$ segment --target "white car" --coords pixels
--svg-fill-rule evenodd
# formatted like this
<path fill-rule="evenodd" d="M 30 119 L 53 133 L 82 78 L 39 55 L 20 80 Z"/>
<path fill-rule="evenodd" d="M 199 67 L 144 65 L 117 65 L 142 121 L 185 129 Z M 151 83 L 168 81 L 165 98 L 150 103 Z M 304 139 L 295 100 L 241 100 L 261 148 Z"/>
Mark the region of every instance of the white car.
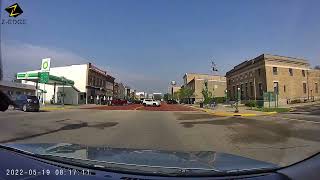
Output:
<path fill-rule="evenodd" d="M 144 106 L 158 106 L 158 108 L 161 104 L 160 101 L 155 100 L 151 99 L 144 99 L 142 103 Z"/>

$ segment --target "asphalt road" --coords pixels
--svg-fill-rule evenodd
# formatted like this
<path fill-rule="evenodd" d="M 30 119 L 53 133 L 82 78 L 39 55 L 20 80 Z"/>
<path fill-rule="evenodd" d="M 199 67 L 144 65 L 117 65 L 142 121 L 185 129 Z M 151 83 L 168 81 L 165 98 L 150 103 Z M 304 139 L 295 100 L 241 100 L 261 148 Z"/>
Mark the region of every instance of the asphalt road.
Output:
<path fill-rule="evenodd" d="M 101 145 L 113 147 L 145 149 L 170 150 L 181 151 L 214 151 L 228 153 L 283 165 L 285 165 L 299 161 L 320 151 L 320 127 L 319 116 L 312 114 L 303 114 L 297 117 L 297 114 L 280 114 L 272 116 L 252 117 L 248 118 L 234 117 L 217 117 L 198 111 L 182 111 L 177 111 L 123 110 L 69 109 L 49 112 L 27 113 L 15 111 L 0 112 L 0 143 L 59 143 L 64 142 L 91 145 Z"/>

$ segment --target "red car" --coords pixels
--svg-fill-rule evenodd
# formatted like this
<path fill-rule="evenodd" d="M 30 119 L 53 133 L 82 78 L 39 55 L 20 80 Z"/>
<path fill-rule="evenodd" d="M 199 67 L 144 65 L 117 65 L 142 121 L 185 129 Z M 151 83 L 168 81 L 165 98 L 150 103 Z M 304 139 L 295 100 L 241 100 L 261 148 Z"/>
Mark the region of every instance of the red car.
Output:
<path fill-rule="evenodd" d="M 127 100 L 117 99 L 115 99 L 111 101 L 111 105 L 126 105 L 127 104 Z"/>

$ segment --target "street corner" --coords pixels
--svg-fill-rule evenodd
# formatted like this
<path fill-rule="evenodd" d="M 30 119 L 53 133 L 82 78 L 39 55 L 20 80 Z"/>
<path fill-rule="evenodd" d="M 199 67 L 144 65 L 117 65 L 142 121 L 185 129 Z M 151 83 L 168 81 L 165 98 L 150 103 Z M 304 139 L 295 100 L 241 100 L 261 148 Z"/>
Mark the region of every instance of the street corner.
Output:
<path fill-rule="evenodd" d="M 196 111 L 198 110 L 191 107 L 178 104 L 172 104 L 162 103 L 159 107 L 153 106 L 144 106 L 138 107 L 134 110 L 149 111 Z"/>
<path fill-rule="evenodd" d="M 276 112 L 268 112 L 252 113 L 240 113 L 224 112 L 208 112 L 214 115 L 220 116 L 231 117 L 231 116 L 236 117 L 248 117 L 263 116 L 274 115 L 278 113 Z"/>
<path fill-rule="evenodd" d="M 197 108 L 199 107 L 189 106 L 199 111 L 205 112 L 212 115 L 216 116 L 233 117 L 231 116 L 240 117 L 238 116 L 244 117 L 248 117 L 261 116 L 265 116 L 277 114 L 277 112 L 259 112 L 261 111 L 254 112 L 238 113 L 227 111 L 216 111 L 211 109 Z"/>

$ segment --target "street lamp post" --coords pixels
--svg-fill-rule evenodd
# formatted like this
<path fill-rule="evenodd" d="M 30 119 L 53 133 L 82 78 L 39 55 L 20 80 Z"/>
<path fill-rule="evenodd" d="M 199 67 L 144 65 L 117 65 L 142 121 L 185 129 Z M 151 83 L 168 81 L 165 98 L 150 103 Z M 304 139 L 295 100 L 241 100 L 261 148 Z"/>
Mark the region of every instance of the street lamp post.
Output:
<path fill-rule="evenodd" d="M 237 95 L 236 108 L 235 113 L 239 113 L 238 105 L 240 97 L 240 89 L 238 86 L 237 91 Z"/>
<path fill-rule="evenodd" d="M 227 94 L 228 90 L 226 88 L 225 93 L 225 103 L 227 103 L 227 97 L 228 99 Z"/>

